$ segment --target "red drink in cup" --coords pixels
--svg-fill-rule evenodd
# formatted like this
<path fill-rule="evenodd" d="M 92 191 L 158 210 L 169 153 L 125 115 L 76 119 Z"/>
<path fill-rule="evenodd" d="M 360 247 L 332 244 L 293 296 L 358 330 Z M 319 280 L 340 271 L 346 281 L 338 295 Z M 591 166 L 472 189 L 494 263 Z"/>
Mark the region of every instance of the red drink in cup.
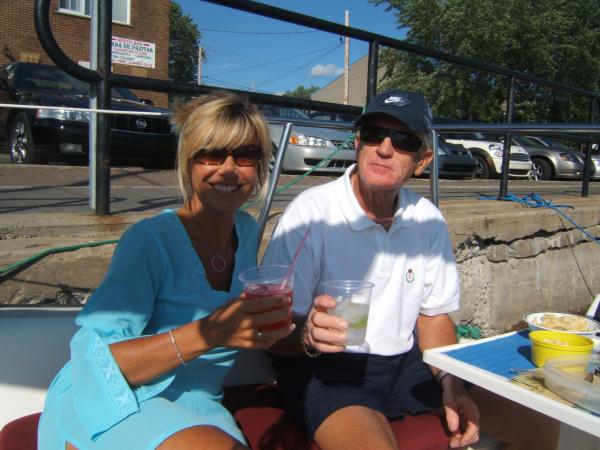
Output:
<path fill-rule="evenodd" d="M 248 299 L 258 299 L 268 297 L 281 295 L 288 296 L 293 300 L 293 273 L 290 273 L 288 266 L 280 265 L 264 266 L 254 267 L 246 270 L 239 275 L 244 287 L 244 292 Z M 291 316 L 286 320 L 280 321 L 261 327 L 264 329 L 274 329 L 291 324 Z"/>

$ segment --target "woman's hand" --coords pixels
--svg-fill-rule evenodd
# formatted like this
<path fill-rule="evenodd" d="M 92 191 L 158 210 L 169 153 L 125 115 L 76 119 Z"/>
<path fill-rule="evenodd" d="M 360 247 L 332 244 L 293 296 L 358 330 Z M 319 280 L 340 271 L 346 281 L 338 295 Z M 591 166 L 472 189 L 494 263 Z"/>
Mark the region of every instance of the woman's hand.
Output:
<path fill-rule="evenodd" d="M 315 298 L 313 306 L 307 318 L 305 330 L 305 334 L 302 338 L 308 346 L 315 348 L 324 353 L 334 353 L 343 351 L 347 340 L 347 336 L 348 322 L 341 318 L 331 315 L 328 311 L 336 305 L 336 301 L 332 296 L 326 295 L 320 295 Z"/>
<path fill-rule="evenodd" d="M 270 347 L 277 341 L 287 336 L 294 330 L 295 326 L 291 321 L 291 298 L 286 296 L 277 296 L 248 299 L 242 294 L 216 310 L 208 316 L 199 320 L 199 331 L 210 348 L 220 347 L 265 349 Z M 285 322 L 280 326 L 271 326 L 278 322 Z"/>

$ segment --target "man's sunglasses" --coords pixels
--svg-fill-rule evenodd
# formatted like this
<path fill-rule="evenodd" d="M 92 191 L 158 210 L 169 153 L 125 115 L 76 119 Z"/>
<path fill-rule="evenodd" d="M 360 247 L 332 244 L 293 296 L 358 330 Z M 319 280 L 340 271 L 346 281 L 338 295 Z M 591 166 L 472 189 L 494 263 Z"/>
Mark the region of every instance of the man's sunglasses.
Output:
<path fill-rule="evenodd" d="M 261 157 L 262 152 L 261 148 L 255 145 L 247 145 L 232 149 L 204 150 L 199 150 L 192 158 L 194 162 L 205 165 L 220 165 L 224 163 L 228 156 L 232 156 L 236 165 L 240 167 L 245 167 L 256 166 Z"/>
<path fill-rule="evenodd" d="M 359 130 L 359 137 L 362 142 L 373 145 L 379 145 L 386 137 L 390 138 L 392 145 L 396 151 L 417 152 L 420 148 L 423 142 L 419 137 L 411 133 L 374 126 L 368 125 L 362 125 Z"/>

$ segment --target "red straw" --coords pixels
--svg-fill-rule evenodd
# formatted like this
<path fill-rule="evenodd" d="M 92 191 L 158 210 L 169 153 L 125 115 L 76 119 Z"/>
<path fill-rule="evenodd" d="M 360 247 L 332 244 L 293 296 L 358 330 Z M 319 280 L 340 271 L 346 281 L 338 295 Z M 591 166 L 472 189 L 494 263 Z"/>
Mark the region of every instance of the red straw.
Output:
<path fill-rule="evenodd" d="M 306 230 L 294 254 L 290 263 L 288 271 L 288 275 L 292 273 L 294 269 L 295 265 L 296 262 L 303 247 L 308 235 L 310 231 L 310 226 L 307 226 Z"/>

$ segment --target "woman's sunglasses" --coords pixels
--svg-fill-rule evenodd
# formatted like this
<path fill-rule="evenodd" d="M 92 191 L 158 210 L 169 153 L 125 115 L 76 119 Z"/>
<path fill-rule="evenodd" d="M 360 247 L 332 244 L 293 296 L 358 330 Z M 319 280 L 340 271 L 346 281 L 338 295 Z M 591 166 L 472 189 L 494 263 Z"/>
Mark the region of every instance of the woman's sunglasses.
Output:
<path fill-rule="evenodd" d="M 359 137 L 362 142 L 373 145 L 379 145 L 386 137 L 390 138 L 392 145 L 396 151 L 416 152 L 420 149 L 423 142 L 419 137 L 411 133 L 369 125 L 362 125 L 359 130 Z"/>
<path fill-rule="evenodd" d="M 224 163 L 228 156 L 232 156 L 236 165 L 240 167 L 248 167 L 257 165 L 262 153 L 261 148 L 255 145 L 247 145 L 232 149 L 204 150 L 199 150 L 192 158 L 194 162 L 205 165 L 220 165 Z"/>

